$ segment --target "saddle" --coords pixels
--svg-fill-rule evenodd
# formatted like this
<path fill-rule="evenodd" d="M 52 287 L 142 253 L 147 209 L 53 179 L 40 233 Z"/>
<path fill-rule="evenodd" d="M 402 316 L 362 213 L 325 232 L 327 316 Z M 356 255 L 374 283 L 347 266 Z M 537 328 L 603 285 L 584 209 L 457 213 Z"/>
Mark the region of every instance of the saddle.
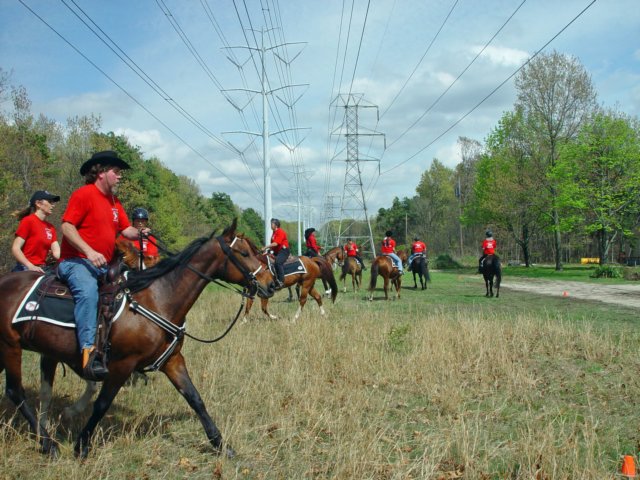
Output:
<path fill-rule="evenodd" d="M 302 274 L 308 273 L 306 269 L 300 258 L 291 254 L 290 254 L 283 264 L 285 278 L 287 275 Z M 269 267 L 273 275 L 277 275 L 274 268 L 275 263 L 273 255 L 270 255 Z"/>
<path fill-rule="evenodd" d="M 34 289 L 28 294 L 14 319 L 14 323 L 31 320 L 40 320 L 66 327 L 75 328 L 73 297 L 68 285 L 58 278 L 55 273 L 38 278 Z M 121 261 L 121 257 L 115 256 L 109 265 L 106 274 L 99 279 L 99 301 L 98 310 L 96 347 L 106 365 L 109 347 L 109 334 L 116 312 L 119 312 L 124 302 L 124 296 L 121 291 L 122 285 L 126 279 L 124 265 Z"/>

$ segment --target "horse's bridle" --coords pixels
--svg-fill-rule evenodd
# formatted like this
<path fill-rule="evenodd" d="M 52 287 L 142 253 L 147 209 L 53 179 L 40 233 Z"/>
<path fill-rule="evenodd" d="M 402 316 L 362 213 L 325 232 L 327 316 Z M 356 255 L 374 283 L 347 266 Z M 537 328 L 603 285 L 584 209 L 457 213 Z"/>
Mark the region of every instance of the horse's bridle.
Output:
<path fill-rule="evenodd" d="M 237 258 L 232 247 L 238 239 L 236 235 L 229 246 L 221 235 L 215 238 L 220 245 L 221 249 L 229 261 L 240 271 L 244 278 L 249 290 L 240 292 L 243 296 L 253 299 L 256 293 L 260 292 L 266 295 L 267 293 L 255 276 L 264 268 L 260 262 L 260 266 L 253 272 L 247 269 Z M 222 284 L 212 277 L 198 270 L 189 264 L 187 264 L 187 268 L 188 268 L 206 281 L 228 288 L 226 285 Z M 242 251 L 238 253 L 242 255 Z"/>

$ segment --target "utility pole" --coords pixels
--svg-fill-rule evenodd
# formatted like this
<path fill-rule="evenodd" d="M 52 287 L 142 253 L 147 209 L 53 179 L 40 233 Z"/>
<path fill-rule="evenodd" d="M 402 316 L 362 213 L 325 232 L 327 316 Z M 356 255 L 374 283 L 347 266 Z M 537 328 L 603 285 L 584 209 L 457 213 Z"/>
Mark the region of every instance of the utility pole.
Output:
<path fill-rule="evenodd" d="M 261 90 L 239 89 L 234 89 L 224 90 L 224 92 L 242 91 L 261 95 L 262 99 L 262 132 L 258 133 L 245 131 L 225 132 L 226 133 L 242 133 L 262 137 L 262 141 L 264 204 L 264 245 L 270 243 L 271 236 L 270 227 L 270 220 L 273 216 L 272 209 L 271 168 L 271 162 L 269 150 L 269 139 L 270 135 L 276 135 L 293 130 L 299 130 L 296 128 L 281 130 L 277 132 L 269 133 L 268 110 L 268 95 L 271 95 L 280 90 L 307 85 L 303 84 L 288 85 L 273 89 L 268 89 L 268 84 L 266 70 L 266 53 L 285 46 L 299 44 L 303 42 L 285 43 L 269 47 L 265 47 L 264 38 L 264 34 L 270 30 L 261 29 L 261 44 L 260 48 L 248 46 L 226 47 L 230 49 L 239 48 L 258 52 L 260 59 Z M 228 96 L 227 99 L 240 113 L 246 106 L 240 107 L 233 102 Z M 240 69 L 243 67 L 232 59 L 228 57 L 230 61 Z M 288 64 L 288 63 L 275 53 L 275 57 Z M 286 104 L 280 97 L 278 97 L 282 102 Z M 293 105 L 288 105 L 290 109 Z"/>
<path fill-rule="evenodd" d="M 359 243 L 363 251 L 370 252 L 374 257 L 376 254 L 371 225 L 367 210 L 362 178 L 361 163 L 366 162 L 378 162 L 379 171 L 379 159 L 365 158 L 359 153 L 359 138 L 366 136 L 375 137 L 380 136 L 385 139 L 384 134 L 376 132 L 366 133 L 362 131 L 359 122 L 359 111 L 364 108 L 375 108 L 378 115 L 377 105 L 365 103 L 362 98 L 363 94 L 339 94 L 332 103 L 336 103 L 336 108 L 344 108 L 344 121 L 332 134 L 345 136 L 346 142 L 345 177 L 341 203 L 340 218 L 336 242 L 340 246 L 348 236 L 354 240 L 360 239 Z M 363 235 L 353 228 L 356 221 L 364 216 L 368 229 L 368 235 Z M 348 222 L 343 229 L 343 221 Z M 369 249 L 364 248 L 368 243 Z"/>

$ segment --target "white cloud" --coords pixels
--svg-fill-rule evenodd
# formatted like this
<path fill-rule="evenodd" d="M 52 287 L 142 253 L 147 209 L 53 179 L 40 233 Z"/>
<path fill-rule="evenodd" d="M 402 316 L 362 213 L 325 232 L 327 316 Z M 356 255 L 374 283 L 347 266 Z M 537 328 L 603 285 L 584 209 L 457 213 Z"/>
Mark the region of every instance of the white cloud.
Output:
<path fill-rule="evenodd" d="M 490 45 L 482 52 L 481 57 L 485 57 L 492 63 L 501 66 L 509 67 L 519 66 L 530 57 L 529 53 L 525 51 L 507 47 L 493 46 Z M 471 47 L 471 52 L 475 55 L 484 48 L 478 45 Z"/>

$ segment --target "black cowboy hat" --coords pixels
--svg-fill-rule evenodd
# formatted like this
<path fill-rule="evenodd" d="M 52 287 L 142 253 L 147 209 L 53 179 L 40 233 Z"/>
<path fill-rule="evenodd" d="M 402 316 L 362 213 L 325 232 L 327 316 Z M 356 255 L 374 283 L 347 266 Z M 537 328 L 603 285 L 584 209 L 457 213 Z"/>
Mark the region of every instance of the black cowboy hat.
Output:
<path fill-rule="evenodd" d="M 30 206 L 35 206 L 36 201 L 42 200 L 46 200 L 50 202 L 56 202 L 60 201 L 60 196 L 52 194 L 46 190 L 44 191 L 36 191 L 32 196 L 30 200 Z"/>
<path fill-rule="evenodd" d="M 308 239 L 311 234 L 316 231 L 316 229 L 312 227 L 305 230 L 304 235 L 305 239 Z"/>
<path fill-rule="evenodd" d="M 117 156 L 116 152 L 108 150 L 95 153 L 92 157 L 83 164 L 80 169 L 80 174 L 84 176 L 90 171 L 93 166 L 98 164 L 105 166 L 119 167 L 121 169 L 130 169 L 130 165 Z"/>

